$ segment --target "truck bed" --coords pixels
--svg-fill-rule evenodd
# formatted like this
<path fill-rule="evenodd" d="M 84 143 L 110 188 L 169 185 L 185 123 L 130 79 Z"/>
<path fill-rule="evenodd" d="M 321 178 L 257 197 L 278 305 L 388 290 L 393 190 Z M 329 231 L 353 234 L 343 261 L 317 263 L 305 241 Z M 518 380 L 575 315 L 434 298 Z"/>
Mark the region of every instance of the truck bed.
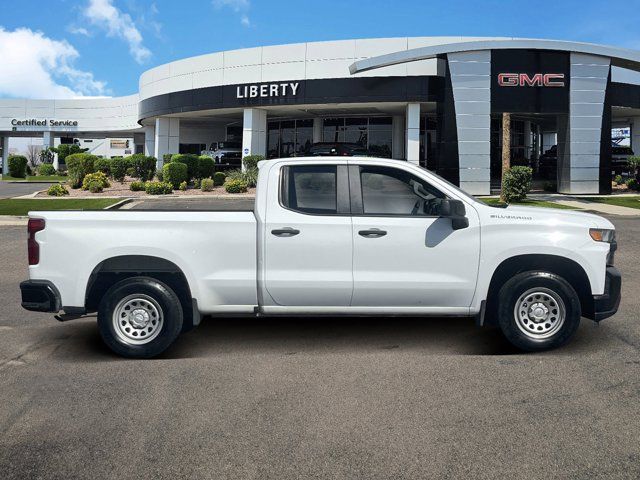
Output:
<path fill-rule="evenodd" d="M 235 211 L 253 211 L 255 202 L 255 198 L 251 197 L 243 198 L 216 198 L 204 197 L 201 199 L 196 199 L 162 198 L 150 200 L 145 200 L 140 203 L 133 203 L 130 209 L 140 211 L 210 211 L 214 212 Z"/>

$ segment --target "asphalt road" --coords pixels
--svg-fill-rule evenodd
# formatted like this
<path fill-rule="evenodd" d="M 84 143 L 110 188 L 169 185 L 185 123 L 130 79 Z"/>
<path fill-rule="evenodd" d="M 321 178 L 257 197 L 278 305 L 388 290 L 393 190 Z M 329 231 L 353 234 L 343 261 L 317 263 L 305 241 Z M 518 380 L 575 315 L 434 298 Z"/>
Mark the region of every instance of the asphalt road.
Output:
<path fill-rule="evenodd" d="M 411 478 L 636 479 L 640 478 L 640 220 L 616 217 L 620 246 L 616 262 L 624 276 L 621 312 L 597 326 L 585 319 L 570 346 L 540 354 L 520 354 L 509 347 L 495 329 L 477 329 L 467 319 L 297 319 L 275 320 L 205 319 L 199 328 L 183 336 L 162 358 L 146 361 L 124 360 L 113 355 L 101 344 L 93 319 L 60 324 L 46 314 L 29 313 L 19 308 L 18 282 L 26 277 L 24 227 L 0 227 L 0 299 L 0 479 L 48 478 L 284 479 L 293 478 Z"/>
<path fill-rule="evenodd" d="M 8 198 L 30 194 L 39 191 L 47 189 L 52 183 L 23 182 L 15 182 L 0 181 L 0 199 L 4 198 Z"/>

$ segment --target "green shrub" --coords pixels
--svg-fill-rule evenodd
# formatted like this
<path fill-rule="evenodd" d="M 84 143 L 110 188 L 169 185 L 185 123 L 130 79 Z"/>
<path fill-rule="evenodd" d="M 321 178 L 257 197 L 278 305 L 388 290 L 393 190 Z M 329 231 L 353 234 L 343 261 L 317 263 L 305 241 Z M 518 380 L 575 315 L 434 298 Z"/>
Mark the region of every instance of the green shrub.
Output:
<path fill-rule="evenodd" d="M 128 157 L 129 167 L 133 169 L 133 175 L 131 176 L 138 178 L 143 181 L 151 180 L 154 176 L 156 171 L 156 164 L 157 162 L 155 157 L 147 156 L 140 154 L 135 154 Z"/>
<path fill-rule="evenodd" d="M 67 189 L 63 185 L 59 184 L 55 184 L 55 185 L 50 186 L 47 191 L 47 195 L 52 196 L 60 197 L 61 196 L 68 195 L 69 193 Z"/>
<path fill-rule="evenodd" d="M 176 154 L 171 157 L 171 163 L 179 162 L 187 165 L 187 181 L 190 181 L 194 178 L 199 178 L 199 161 L 198 156 L 191 154 Z"/>
<path fill-rule="evenodd" d="M 134 168 L 128 163 L 127 162 L 126 174 L 127 176 L 135 178 L 139 178 L 137 177 L 136 176 L 136 172 Z"/>
<path fill-rule="evenodd" d="M 627 164 L 630 170 L 630 173 L 636 177 L 637 180 L 640 175 L 640 156 L 632 156 L 627 159 Z"/>
<path fill-rule="evenodd" d="M 97 172 L 101 172 L 105 174 L 106 176 L 110 176 L 111 174 L 111 160 L 109 159 L 101 158 L 97 158 L 94 162 L 94 171 Z"/>
<path fill-rule="evenodd" d="M 628 178 L 625 183 L 629 190 L 639 190 L 639 182 L 634 178 Z"/>
<path fill-rule="evenodd" d="M 96 193 L 91 189 L 92 185 L 94 189 L 98 187 L 95 186 L 99 186 L 101 192 L 103 188 L 108 188 L 110 185 L 108 178 L 105 173 L 101 172 L 94 172 L 86 175 L 83 180 L 82 187 L 83 190 L 88 190 L 94 193 Z"/>
<path fill-rule="evenodd" d="M 173 187 L 175 189 L 179 188 L 180 183 L 188 180 L 188 174 L 187 165 L 183 163 L 179 162 L 171 162 L 163 165 L 163 181 L 170 183 Z"/>
<path fill-rule="evenodd" d="M 178 188 L 182 191 L 186 191 L 188 185 L 186 181 L 184 181 L 180 183 Z"/>
<path fill-rule="evenodd" d="M 60 144 L 59 146 L 54 148 L 50 148 L 50 151 L 57 153 L 58 157 L 58 161 L 60 165 L 66 164 L 66 158 L 71 155 L 88 152 L 89 148 L 82 148 L 76 144 Z"/>
<path fill-rule="evenodd" d="M 8 172 L 11 177 L 20 178 L 25 178 L 27 171 L 27 165 L 28 161 L 26 157 L 21 155 L 10 155 L 8 159 Z"/>
<path fill-rule="evenodd" d="M 33 170 L 29 164 L 27 164 L 26 169 L 26 175 L 29 176 L 33 176 L 34 174 Z"/>
<path fill-rule="evenodd" d="M 505 173 L 502 184 L 502 195 L 505 201 L 509 203 L 515 201 L 519 201 L 524 200 L 531 188 L 532 178 L 532 170 L 530 167 L 520 166 L 514 166 Z"/>
<path fill-rule="evenodd" d="M 214 181 L 210 178 L 205 178 L 201 180 L 201 190 L 205 192 L 209 192 L 213 190 L 214 186 Z"/>
<path fill-rule="evenodd" d="M 256 186 L 258 174 L 258 170 L 255 166 L 251 168 L 247 168 L 245 171 L 239 170 L 234 170 L 228 171 L 227 175 L 226 180 L 238 180 L 246 183 L 249 188 L 252 188 Z"/>
<path fill-rule="evenodd" d="M 229 180 L 224 184 L 225 190 L 229 193 L 243 193 L 247 192 L 248 186 L 246 182 L 242 180 L 238 179 Z"/>
<path fill-rule="evenodd" d="M 197 178 L 205 178 L 212 177 L 214 174 L 215 165 L 214 161 L 211 157 L 203 155 L 198 157 L 198 166 L 199 170 Z"/>
<path fill-rule="evenodd" d="M 199 189 L 200 189 L 201 185 L 201 179 L 195 179 L 194 182 L 194 188 Z"/>
<path fill-rule="evenodd" d="M 615 184 L 620 185 L 622 185 L 624 181 L 622 176 L 620 175 L 616 175 L 613 180 Z"/>
<path fill-rule="evenodd" d="M 66 162 L 69 180 L 69 182 L 72 188 L 79 188 L 83 183 L 84 178 L 86 175 L 94 172 L 94 163 L 97 158 L 93 155 L 85 153 L 75 153 L 66 157 Z"/>
<path fill-rule="evenodd" d="M 223 172 L 216 172 L 213 175 L 214 186 L 219 186 L 223 185 L 227 177 L 227 175 Z"/>
<path fill-rule="evenodd" d="M 44 163 L 46 164 L 41 164 L 38 168 L 38 175 L 43 176 L 48 176 L 55 175 L 56 171 L 53 165 L 49 163 Z"/>
<path fill-rule="evenodd" d="M 162 169 L 158 169 L 156 172 L 156 176 L 158 180 L 162 182 L 163 180 L 163 174 Z"/>
<path fill-rule="evenodd" d="M 165 182 L 148 181 L 145 185 L 145 190 L 147 194 L 152 195 L 171 194 L 173 190 L 172 184 Z"/>
<path fill-rule="evenodd" d="M 256 168 L 259 161 L 265 160 L 265 157 L 261 155 L 247 155 L 249 156 L 245 156 L 242 160 L 244 166 L 246 170 Z"/>
<path fill-rule="evenodd" d="M 171 157 L 172 159 L 173 154 L 167 153 L 169 154 L 163 154 L 163 164 L 165 164 L 171 162 Z"/>
<path fill-rule="evenodd" d="M 145 182 L 139 181 L 133 181 L 130 185 L 130 190 L 133 191 L 144 191 L 145 189 Z"/>
<path fill-rule="evenodd" d="M 110 169 L 111 177 L 116 181 L 123 183 L 125 178 L 128 166 L 128 162 L 125 158 L 121 157 L 111 157 Z"/>

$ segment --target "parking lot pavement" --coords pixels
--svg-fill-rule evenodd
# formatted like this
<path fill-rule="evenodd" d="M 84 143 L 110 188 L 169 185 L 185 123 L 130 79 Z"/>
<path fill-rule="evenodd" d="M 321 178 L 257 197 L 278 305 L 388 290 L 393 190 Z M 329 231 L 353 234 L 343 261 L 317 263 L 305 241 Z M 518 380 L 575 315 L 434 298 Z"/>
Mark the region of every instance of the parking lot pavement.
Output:
<path fill-rule="evenodd" d="M 623 296 L 620 313 L 598 326 L 585 319 L 571 344 L 559 350 L 537 354 L 522 354 L 510 348 L 495 329 L 476 329 L 469 319 L 206 319 L 160 358 L 146 361 L 125 360 L 111 354 L 101 343 L 93 319 L 59 323 L 46 314 L 29 313 L 19 308 L 18 282 L 26 277 L 25 227 L 0 227 L 0 299 L 0 478 L 167 478 L 256 478 L 417 478 L 636 479 L 640 477 L 640 270 L 640 221 L 614 216 L 620 247 L 615 260 L 623 275 Z"/>
<path fill-rule="evenodd" d="M 13 197 L 31 194 L 42 190 L 46 190 L 52 183 L 19 182 L 12 182 L 0 181 L 0 199 L 5 198 L 11 198 Z"/>

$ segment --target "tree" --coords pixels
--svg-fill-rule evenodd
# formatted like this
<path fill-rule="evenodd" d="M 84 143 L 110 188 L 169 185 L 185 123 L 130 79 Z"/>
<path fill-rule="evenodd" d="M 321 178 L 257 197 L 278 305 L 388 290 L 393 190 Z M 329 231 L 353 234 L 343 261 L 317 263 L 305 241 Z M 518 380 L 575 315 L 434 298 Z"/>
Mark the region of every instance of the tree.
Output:
<path fill-rule="evenodd" d="M 504 182 L 506 177 L 506 173 L 510 168 L 511 142 L 510 113 L 504 112 L 502 118 L 502 160 L 501 193 L 500 197 L 503 202 L 506 201 L 505 196 L 505 191 Z"/>
<path fill-rule="evenodd" d="M 41 163 L 45 163 L 52 164 L 54 160 L 54 152 L 51 147 L 44 149 L 39 152 L 39 155 Z"/>
<path fill-rule="evenodd" d="M 53 152 L 58 154 L 58 161 L 60 165 L 65 164 L 66 162 L 66 157 L 73 154 L 86 152 L 90 149 L 86 148 L 82 148 L 76 144 L 60 144 L 59 146 L 51 149 Z"/>
<path fill-rule="evenodd" d="M 630 156 L 627 161 L 630 172 L 630 173 L 634 175 L 636 179 L 636 181 L 640 182 L 640 156 Z"/>
<path fill-rule="evenodd" d="M 40 163 L 41 159 L 40 153 L 42 149 L 42 147 L 38 145 L 27 145 L 27 158 L 32 167 L 36 167 Z"/>

